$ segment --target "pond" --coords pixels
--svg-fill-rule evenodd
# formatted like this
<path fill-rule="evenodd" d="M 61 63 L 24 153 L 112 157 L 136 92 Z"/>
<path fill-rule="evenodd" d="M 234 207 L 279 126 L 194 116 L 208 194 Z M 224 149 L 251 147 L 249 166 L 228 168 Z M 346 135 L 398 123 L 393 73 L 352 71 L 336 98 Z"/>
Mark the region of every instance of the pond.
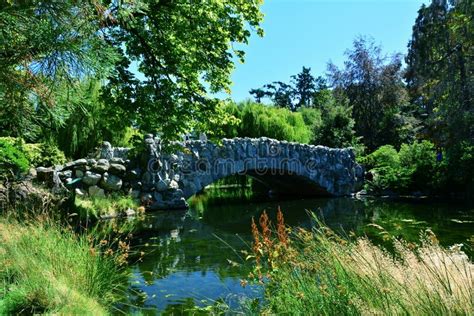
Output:
<path fill-rule="evenodd" d="M 263 291 L 258 285 L 242 286 L 241 281 L 249 274 L 249 265 L 242 250 L 249 250 L 251 242 L 250 225 L 252 217 L 258 217 L 265 209 L 274 222 L 277 210 L 280 206 L 288 225 L 309 228 L 315 223 L 308 212 L 313 212 L 330 227 L 344 233 L 355 232 L 359 235 L 365 234 L 378 243 L 383 243 L 385 234 L 375 224 L 382 226 L 390 235 L 410 241 L 417 241 L 422 230 L 431 229 L 437 236 L 441 244 L 448 246 L 457 243 L 462 243 L 466 245 L 464 250 L 472 257 L 472 253 L 467 247 L 473 243 L 474 225 L 474 207 L 441 202 L 413 201 L 408 202 L 378 199 L 331 198 L 315 199 L 277 200 L 256 202 L 244 195 L 240 202 L 227 198 L 231 193 L 219 194 L 220 198 L 214 198 L 215 191 L 196 197 L 190 201 L 191 207 L 187 212 L 161 212 L 147 215 L 140 224 L 133 243 L 134 249 L 145 252 L 143 260 L 132 265 L 133 277 L 128 305 L 121 307 L 129 312 L 138 311 L 147 315 L 153 315 L 159 313 L 182 314 L 194 306 L 205 306 L 223 302 L 232 308 L 237 309 L 247 300 L 262 297 Z"/>

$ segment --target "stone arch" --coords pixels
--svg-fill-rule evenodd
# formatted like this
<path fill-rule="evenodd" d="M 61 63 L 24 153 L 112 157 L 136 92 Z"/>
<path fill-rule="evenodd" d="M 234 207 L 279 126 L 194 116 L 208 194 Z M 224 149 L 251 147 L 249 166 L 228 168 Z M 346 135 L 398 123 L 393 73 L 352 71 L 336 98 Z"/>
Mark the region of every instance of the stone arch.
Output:
<path fill-rule="evenodd" d="M 350 194 L 358 181 L 356 172 L 359 167 L 355 162 L 355 157 L 352 149 L 333 149 L 327 147 L 285 142 L 264 138 L 254 139 L 246 138 L 224 139 L 222 144 L 218 145 L 208 142 L 192 141 L 183 144 L 184 152 L 193 152 L 192 156 L 184 154 L 181 158 L 191 160 L 189 173 L 183 174 L 180 184 L 180 188 L 183 192 L 183 198 L 186 199 L 218 180 L 234 174 L 244 174 L 270 184 L 269 187 L 275 187 L 290 194 L 301 193 L 305 195 L 331 195 L 338 196 Z M 199 167 L 205 162 L 206 168 Z"/>

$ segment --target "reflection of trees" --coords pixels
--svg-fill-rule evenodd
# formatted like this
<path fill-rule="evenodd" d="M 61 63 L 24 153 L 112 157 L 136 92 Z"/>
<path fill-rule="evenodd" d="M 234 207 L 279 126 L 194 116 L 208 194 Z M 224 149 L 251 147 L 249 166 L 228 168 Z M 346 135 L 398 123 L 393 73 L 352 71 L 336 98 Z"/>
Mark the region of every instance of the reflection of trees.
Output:
<path fill-rule="evenodd" d="M 142 225 L 147 229 L 136 237 L 134 241 L 136 246 L 143 250 L 146 254 L 141 263 L 137 266 L 145 282 L 152 283 L 157 279 L 163 278 L 176 271 L 186 272 L 190 273 L 200 271 L 204 274 L 211 269 L 222 279 L 229 277 L 240 277 L 246 272 L 229 264 L 228 259 L 237 262 L 241 261 L 232 248 L 238 251 L 245 246 L 241 239 L 231 233 L 217 230 L 211 226 L 188 215 L 184 216 L 176 216 L 173 225 L 169 219 L 164 222 L 160 215 L 156 215 Z M 214 234 L 220 237 L 225 243 L 217 238 Z"/>
<path fill-rule="evenodd" d="M 271 220 L 276 223 L 276 214 L 279 205 L 284 214 L 286 223 L 291 226 L 298 226 L 308 228 L 313 226 L 311 215 L 307 212 L 314 212 L 325 222 L 330 226 L 334 228 L 353 229 L 359 225 L 364 221 L 363 203 L 347 198 L 332 199 L 292 200 L 274 202 L 252 203 L 241 205 L 220 205 L 207 208 L 203 215 L 203 221 L 215 227 L 218 227 L 227 231 L 249 235 L 251 219 L 253 217 L 257 218 L 264 210 L 268 213 Z"/>

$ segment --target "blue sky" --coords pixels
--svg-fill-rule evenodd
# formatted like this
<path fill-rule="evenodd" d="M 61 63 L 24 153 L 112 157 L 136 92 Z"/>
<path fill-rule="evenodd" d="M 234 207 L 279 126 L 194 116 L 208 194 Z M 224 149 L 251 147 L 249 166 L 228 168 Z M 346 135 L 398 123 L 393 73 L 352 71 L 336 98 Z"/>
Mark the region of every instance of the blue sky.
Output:
<path fill-rule="evenodd" d="M 255 35 L 250 40 L 249 45 L 244 48 L 246 52 L 246 60 L 244 64 L 237 63 L 236 68 L 232 76 L 233 84 L 231 97 L 236 101 L 240 101 L 250 97 L 248 91 L 252 88 L 256 88 L 273 81 L 289 81 L 291 75 L 298 73 L 303 66 L 311 67 L 313 75 L 321 75 L 325 73 L 327 68 L 327 63 L 329 59 L 337 65 L 342 65 L 344 60 L 344 51 L 351 47 L 354 38 L 361 34 L 373 37 L 376 43 L 381 45 L 385 53 L 401 52 L 406 53 L 407 44 L 411 36 L 411 30 L 417 16 L 417 12 L 422 3 L 429 3 L 422 0 L 267 0 L 262 8 L 265 18 L 263 25 L 266 34 L 262 39 Z"/>

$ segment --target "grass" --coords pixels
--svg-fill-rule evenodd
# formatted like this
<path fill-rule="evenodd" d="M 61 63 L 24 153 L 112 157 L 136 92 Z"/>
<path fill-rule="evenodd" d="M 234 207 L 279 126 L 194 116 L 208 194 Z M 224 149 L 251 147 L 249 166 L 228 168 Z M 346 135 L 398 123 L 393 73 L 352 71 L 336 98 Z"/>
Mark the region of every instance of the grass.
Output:
<path fill-rule="evenodd" d="M 121 215 L 123 215 L 126 210 L 131 209 L 135 211 L 143 211 L 137 202 L 132 198 L 128 196 L 120 195 L 113 195 L 104 197 L 82 198 L 76 196 L 75 201 L 75 207 L 79 214 L 80 218 L 90 218 L 97 219 L 103 217 L 115 217 Z"/>
<path fill-rule="evenodd" d="M 127 247 L 124 243 L 118 246 L 123 251 L 111 250 L 107 241 L 94 242 L 92 238 L 85 236 L 78 236 L 69 229 L 63 228 L 46 220 L 23 222 L 4 218 L 0 220 L 0 314 L 10 314 L 25 313 L 86 314 L 101 315 L 109 313 L 113 305 L 123 294 L 127 284 L 128 276 L 123 265 Z"/>
<path fill-rule="evenodd" d="M 254 244 L 253 248 L 256 265 L 254 273 L 265 285 L 265 304 L 263 313 L 272 314 L 339 315 L 372 315 L 376 314 L 391 315 L 468 315 L 474 312 L 474 265 L 457 246 L 447 249 L 440 246 L 432 232 L 423 233 L 420 246 L 393 239 L 395 253 L 388 253 L 365 238 L 342 238 L 323 225 L 310 231 L 298 229 L 287 237 L 282 230 L 283 218 L 278 226 L 278 238 L 273 237 L 274 233 L 270 233 L 268 220 L 260 220 L 261 233 L 253 224 Z"/>

